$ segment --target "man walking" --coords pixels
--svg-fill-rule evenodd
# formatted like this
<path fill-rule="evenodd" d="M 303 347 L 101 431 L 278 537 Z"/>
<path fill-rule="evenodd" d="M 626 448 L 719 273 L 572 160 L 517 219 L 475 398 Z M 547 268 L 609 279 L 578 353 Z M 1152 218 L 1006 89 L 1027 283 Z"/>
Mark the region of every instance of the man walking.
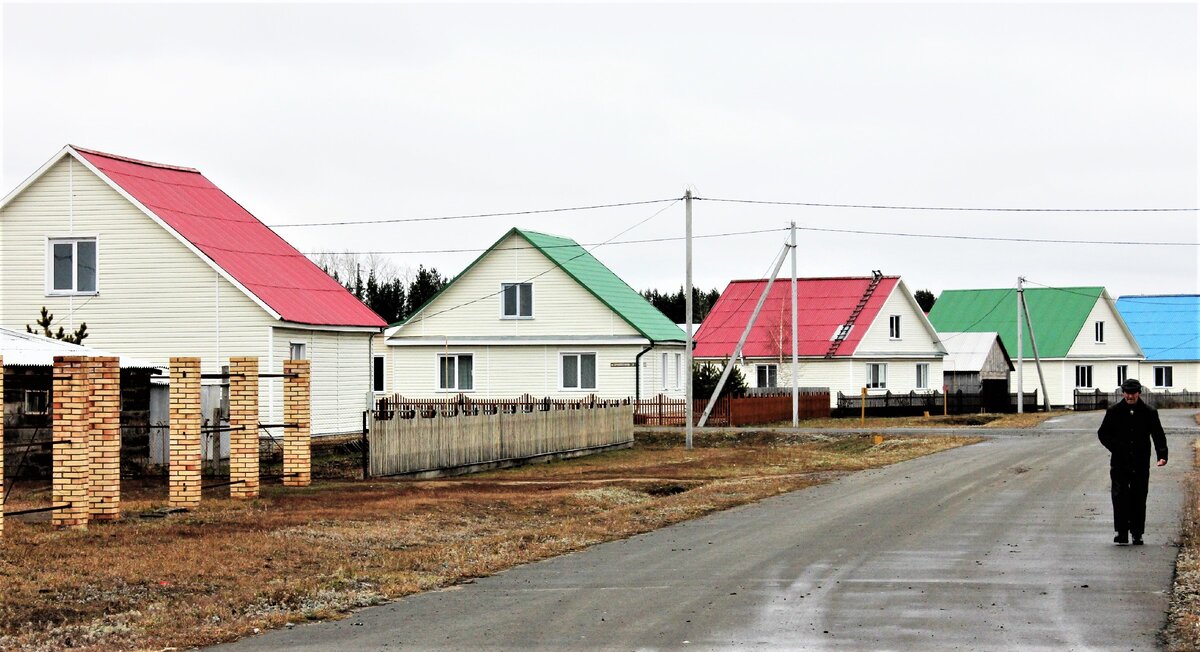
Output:
<path fill-rule="evenodd" d="M 1150 447 L 1152 439 L 1158 466 L 1167 465 L 1168 452 L 1165 435 L 1157 411 L 1141 400 L 1141 385 L 1137 379 L 1128 379 L 1122 384 L 1123 400 L 1107 410 L 1098 432 L 1099 441 L 1111 452 L 1110 465 L 1111 489 L 1116 535 L 1114 542 L 1118 544 L 1129 544 L 1129 534 L 1133 536 L 1133 545 L 1143 545 L 1143 540 L 1150 461 Z"/>

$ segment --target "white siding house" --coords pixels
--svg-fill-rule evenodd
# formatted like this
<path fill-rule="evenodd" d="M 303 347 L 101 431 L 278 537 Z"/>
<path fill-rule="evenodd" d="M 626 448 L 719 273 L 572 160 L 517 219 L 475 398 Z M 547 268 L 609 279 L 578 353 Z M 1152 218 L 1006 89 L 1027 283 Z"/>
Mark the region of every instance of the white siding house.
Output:
<path fill-rule="evenodd" d="M 387 359 L 381 361 L 385 380 L 374 388 L 410 398 L 449 396 L 462 393 L 475 398 L 512 398 L 526 394 L 538 397 L 577 398 L 593 395 L 602 398 L 645 397 L 661 393 L 682 397 L 686 376 L 683 367 L 684 333 L 583 248 L 570 239 L 513 228 L 405 321 L 386 330 Z"/>
<path fill-rule="evenodd" d="M 279 372 L 293 342 L 304 343 L 304 355 L 312 361 L 313 435 L 358 431 L 371 380 L 370 337 L 384 326 L 381 319 L 196 170 L 148 162 L 67 146 L 0 202 L 0 326 L 18 329 L 35 322 L 43 305 L 68 332 L 87 323 L 87 345 L 145 359 L 165 367 L 172 356 L 201 357 L 203 373 L 215 373 L 232 356 L 257 356 L 263 372 Z M 261 400 L 263 420 L 278 423 L 282 416 L 282 380 L 263 380 Z"/>

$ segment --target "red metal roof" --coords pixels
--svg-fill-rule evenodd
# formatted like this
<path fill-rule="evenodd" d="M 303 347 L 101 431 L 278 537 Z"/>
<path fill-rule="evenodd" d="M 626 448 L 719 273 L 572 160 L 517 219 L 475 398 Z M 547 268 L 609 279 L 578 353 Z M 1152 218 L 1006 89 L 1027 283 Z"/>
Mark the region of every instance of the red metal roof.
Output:
<path fill-rule="evenodd" d="M 222 191 L 195 169 L 147 162 L 76 147 L 72 147 L 93 166 L 187 240 L 285 321 L 314 325 L 384 327 L 386 323 L 326 273 Z"/>
<path fill-rule="evenodd" d="M 798 356 L 825 356 L 839 327 L 847 321 L 871 282 L 871 277 L 842 277 L 838 278 L 797 278 L 798 340 Z M 696 333 L 695 356 L 703 358 L 727 358 L 732 354 L 741 335 L 767 282 L 763 280 L 732 280 Z M 748 358 L 791 356 L 790 279 L 777 279 L 743 348 L 742 356 Z M 899 281 L 898 276 L 884 276 L 857 319 L 849 335 L 840 345 L 835 355 L 846 356 L 853 353 L 864 334 Z"/>

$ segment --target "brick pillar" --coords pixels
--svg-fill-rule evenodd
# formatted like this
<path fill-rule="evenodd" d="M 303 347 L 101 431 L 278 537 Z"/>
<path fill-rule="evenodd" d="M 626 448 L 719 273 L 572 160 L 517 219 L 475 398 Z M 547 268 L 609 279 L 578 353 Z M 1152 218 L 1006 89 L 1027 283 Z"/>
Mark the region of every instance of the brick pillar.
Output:
<path fill-rule="evenodd" d="M 52 504 L 60 509 L 53 510 L 51 522 L 56 527 L 78 529 L 86 529 L 89 511 L 89 478 L 90 474 L 89 437 L 89 402 L 87 377 L 88 365 L 87 358 L 80 356 L 63 356 L 54 358 L 53 376 L 52 477 Z"/>
<path fill-rule="evenodd" d="M 5 501 L 4 490 L 5 483 L 4 474 L 4 448 L 3 425 L 3 386 L 4 382 L 3 363 L 3 359 L 0 355 L 0 536 L 3 536 L 3 527 L 4 511 L 3 506 Z"/>
<path fill-rule="evenodd" d="M 201 494 L 201 430 L 200 359 L 193 357 L 171 357 L 170 362 L 169 427 L 169 507 L 194 508 L 199 505 Z"/>
<path fill-rule="evenodd" d="M 310 360 L 285 360 L 284 365 L 284 422 L 296 427 L 284 427 L 284 453 L 283 482 L 285 486 L 309 486 L 311 482 L 311 434 Z"/>
<path fill-rule="evenodd" d="M 232 484 L 230 490 L 231 498 L 251 499 L 259 496 L 260 471 L 259 466 L 259 366 L 257 357 L 230 357 L 230 414 L 229 455 L 230 481 L 238 484 Z"/>
<path fill-rule="evenodd" d="M 90 475 L 89 491 L 90 499 L 90 519 L 95 520 L 116 520 L 120 518 L 120 463 L 121 431 L 120 427 L 121 397 L 119 357 L 94 357 L 88 359 L 90 400 L 89 412 L 90 432 L 89 441 Z"/>

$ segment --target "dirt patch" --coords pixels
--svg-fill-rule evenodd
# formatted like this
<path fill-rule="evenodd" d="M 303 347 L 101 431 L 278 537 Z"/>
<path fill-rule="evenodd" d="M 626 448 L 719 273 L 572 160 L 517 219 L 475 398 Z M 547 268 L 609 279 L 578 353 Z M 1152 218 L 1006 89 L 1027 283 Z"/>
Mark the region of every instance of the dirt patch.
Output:
<path fill-rule="evenodd" d="M 1168 621 L 1163 633 L 1165 648 L 1171 652 L 1182 652 L 1200 649 L 1200 510 L 1200 454 L 1200 441 L 1193 444 L 1193 469 L 1186 478 L 1185 501 L 1181 526 L 1180 547 L 1176 561 L 1175 576 L 1168 614 Z M 1196 418 L 1200 424 L 1200 412 Z"/>
<path fill-rule="evenodd" d="M 0 649 L 51 650 L 103 650 L 183 648 L 231 640 L 261 629 L 338 616 L 356 608 L 463 581 L 833 479 L 848 472 L 875 467 L 978 441 L 959 437 L 800 437 L 763 432 L 701 440 L 691 451 L 674 444 L 640 442 L 633 448 L 559 462 L 439 480 L 324 481 L 302 490 L 266 485 L 259 500 L 228 501 L 228 488 L 209 490 L 197 511 L 162 515 L 166 489 L 149 481 L 124 487 L 124 521 L 93 525 L 85 532 L 55 532 L 47 525 L 7 518 L 0 553 Z M 46 499 L 17 491 L 8 507 Z"/>

